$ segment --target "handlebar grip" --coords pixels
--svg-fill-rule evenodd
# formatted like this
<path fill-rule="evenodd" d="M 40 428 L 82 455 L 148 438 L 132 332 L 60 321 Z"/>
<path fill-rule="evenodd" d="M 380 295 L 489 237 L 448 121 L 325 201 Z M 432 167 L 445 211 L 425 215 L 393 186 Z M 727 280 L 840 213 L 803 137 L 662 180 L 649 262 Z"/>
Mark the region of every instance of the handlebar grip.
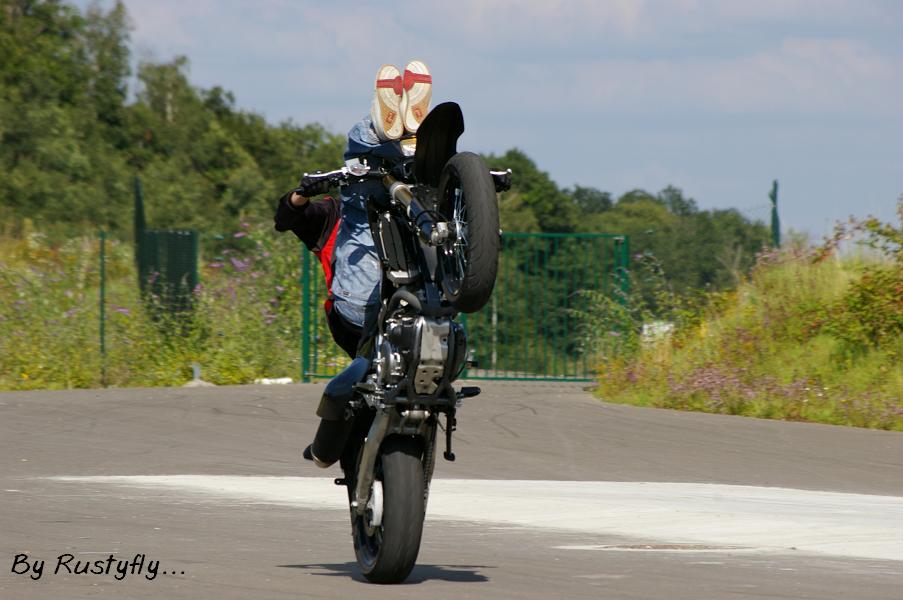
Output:
<path fill-rule="evenodd" d="M 511 176 L 513 172 L 509 169 L 505 171 L 490 171 L 490 175 L 492 176 L 494 183 L 496 192 L 502 192 L 510 190 L 512 183 Z"/>
<path fill-rule="evenodd" d="M 304 174 L 295 191 L 306 197 L 310 197 L 326 193 L 330 188 L 338 186 L 347 179 L 347 170 L 342 169 L 325 173 Z"/>

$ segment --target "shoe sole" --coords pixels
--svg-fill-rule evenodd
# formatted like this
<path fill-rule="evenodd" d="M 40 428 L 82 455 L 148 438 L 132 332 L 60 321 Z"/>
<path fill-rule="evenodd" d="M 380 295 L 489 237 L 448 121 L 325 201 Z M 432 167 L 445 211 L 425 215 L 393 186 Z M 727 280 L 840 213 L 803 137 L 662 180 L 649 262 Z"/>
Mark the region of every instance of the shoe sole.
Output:
<path fill-rule="evenodd" d="M 428 67 L 422 61 L 410 61 L 405 68 L 404 79 L 404 91 L 402 101 L 403 126 L 405 130 L 415 134 L 428 112 L 431 98 L 432 84 Z M 413 81 L 412 75 L 416 78 L 430 78 L 429 82 L 419 81 Z"/>
<path fill-rule="evenodd" d="M 371 117 L 378 136 L 385 140 L 394 140 L 400 138 L 404 132 L 401 116 L 401 95 L 395 92 L 402 87 L 400 73 L 394 65 L 383 65 L 378 69 L 375 85 L 375 92 L 371 110 Z"/>

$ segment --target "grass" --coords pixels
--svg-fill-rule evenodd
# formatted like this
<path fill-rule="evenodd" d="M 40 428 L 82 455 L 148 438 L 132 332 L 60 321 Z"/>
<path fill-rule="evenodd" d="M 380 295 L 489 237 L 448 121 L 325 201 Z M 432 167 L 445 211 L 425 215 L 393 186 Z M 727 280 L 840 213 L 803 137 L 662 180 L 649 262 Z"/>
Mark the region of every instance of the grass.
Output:
<path fill-rule="evenodd" d="M 679 328 L 673 335 L 655 342 L 637 343 L 632 351 L 603 361 L 598 394 L 607 401 L 657 407 L 876 428 L 903 431 L 903 264 L 891 258 L 838 258 L 836 253 L 818 253 L 799 248 L 762 256 L 752 275 L 733 292 L 710 297 L 707 306 L 698 309 L 694 318 L 676 319 Z"/>
<path fill-rule="evenodd" d="M 188 315 L 170 316 L 155 298 L 142 298 L 138 290 L 132 244 L 108 239 L 106 253 L 106 357 L 101 356 L 99 338 L 99 240 L 93 236 L 57 241 L 33 231 L 14 237 L 10 235 L 0 236 L 0 390 L 83 388 L 87 387 L 180 385 L 191 379 L 193 362 L 201 364 L 203 379 L 218 384 L 248 383 L 259 377 L 297 377 L 299 372 L 300 299 L 298 281 L 300 272 L 298 243 L 292 236 L 277 236 L 265 223 L 254 227 L 244 224 L 220 242 L 209 243 L 201 271 L 201 284 L 193 293 L 194 310 Z"/>

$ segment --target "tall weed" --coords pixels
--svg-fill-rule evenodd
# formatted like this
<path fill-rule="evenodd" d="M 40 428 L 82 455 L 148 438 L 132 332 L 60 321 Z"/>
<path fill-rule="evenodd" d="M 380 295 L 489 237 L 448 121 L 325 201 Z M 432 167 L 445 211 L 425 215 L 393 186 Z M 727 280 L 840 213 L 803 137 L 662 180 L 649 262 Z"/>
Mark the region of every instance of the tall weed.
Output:
<path fill-rule="evenodd" d="M 750 276 L 734 290 L 688 306 L 665 302 L 654 308 L 644 298 L 629 298 L 639 307 L 611 309 L 604 301 L 596 304 L 596 324 L 619 315 L 619 325 L 633 341 L 618 348 L 619 352 L 601 353 L 599 395 L 611 401 L 682 409 L 903 430 L 903 255 L 900 251 L 903 229 L 871 219 L 845 225 L 824 247 L 813 249 L 801 245 L 761 254 Z M 641 326 L 651 318 L 667 318 L 676 325 L 673 336 L 641 344 Z M 838 242 L 855 234 L 878 254 L 839 257 Z M 903 224 L 903 198 L 899 206 Z"/>
<path fill-rule="evenodd" d="M 219 384 L 246 383 L 260 377 L 296 376 L 298 372 L 299 307 L 299 252 L 296 240 L 277 235 L 265 224 L 256 227 L 244 222 L 236 231 L 207 244 L 199 287 L 193 291 L 193 310 L 187 314 L 172 314 L 154 297 L 142 298 L 138 290 L 132 245 L 118 240 L 108 240 L 106 255 L 106 357 L 102 360 L 99 341 L 99 244 L 97 238 L 85 237 L 57 242 L 33 231 L 21 236 L 0 238 L 0 389 L 71 388 L 75 387 L 179 385 L 191 378 L 193 362 L 201 364 L 203 379 Z"/>

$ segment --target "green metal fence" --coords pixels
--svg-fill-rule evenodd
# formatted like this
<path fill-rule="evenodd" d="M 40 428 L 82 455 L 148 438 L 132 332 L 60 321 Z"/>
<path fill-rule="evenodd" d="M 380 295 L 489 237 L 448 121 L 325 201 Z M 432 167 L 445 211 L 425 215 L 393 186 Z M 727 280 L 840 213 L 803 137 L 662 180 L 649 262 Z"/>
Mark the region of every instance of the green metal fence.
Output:
<path fill-rule="evenodd" d="M 589 380 L 593 378 L 596 362 L 596 350 L 588 340 L 594 338 L 581 328 L 585 321 L 580 315 L 588 309 L 588 291 L 626 294 L 628 282 L 629 241 L 627 236 L 607 234 L 564 234 L 506 233 L 502 236 L 502 250 L 496 287 L 490 302 L 479 313 L 463 316 L 474 366 L 468 369 L 464 376 L 471 379 L 526 380 Z M 301 361 L 303 380 L 332 377 L 347 364 L 347 356 L 332 342 L 322 306 L 326 293 L 322 273 L 307 251 L 302 252 L 302 318 Z"/>
<path fill-rule="evenodd" d="M 148 229 L 146 225 L 143 188 L 140 178 L 136 177 L 134 181 L 134 220 L 135 254 L 140 290 L 145 297 L 153 297 L 156 304 L 173 313 L 184 312 L 190 309 L 192 304 L 192 294 L 199 282 L 198 272 L 199 250 L 199 235 L 197 230 L 189 229 Z"/>
<path fill-rule="evenodd" d="M 138 270 L 139 285 L 143 294 L 155 297 L 160 305 L 173 312 L 182 312 L 191 309 L 192 293 L 198 284 L 199 238 L 197 230 L 168 230 L 146 229 L 136 239 L 136 255 Z"/>

